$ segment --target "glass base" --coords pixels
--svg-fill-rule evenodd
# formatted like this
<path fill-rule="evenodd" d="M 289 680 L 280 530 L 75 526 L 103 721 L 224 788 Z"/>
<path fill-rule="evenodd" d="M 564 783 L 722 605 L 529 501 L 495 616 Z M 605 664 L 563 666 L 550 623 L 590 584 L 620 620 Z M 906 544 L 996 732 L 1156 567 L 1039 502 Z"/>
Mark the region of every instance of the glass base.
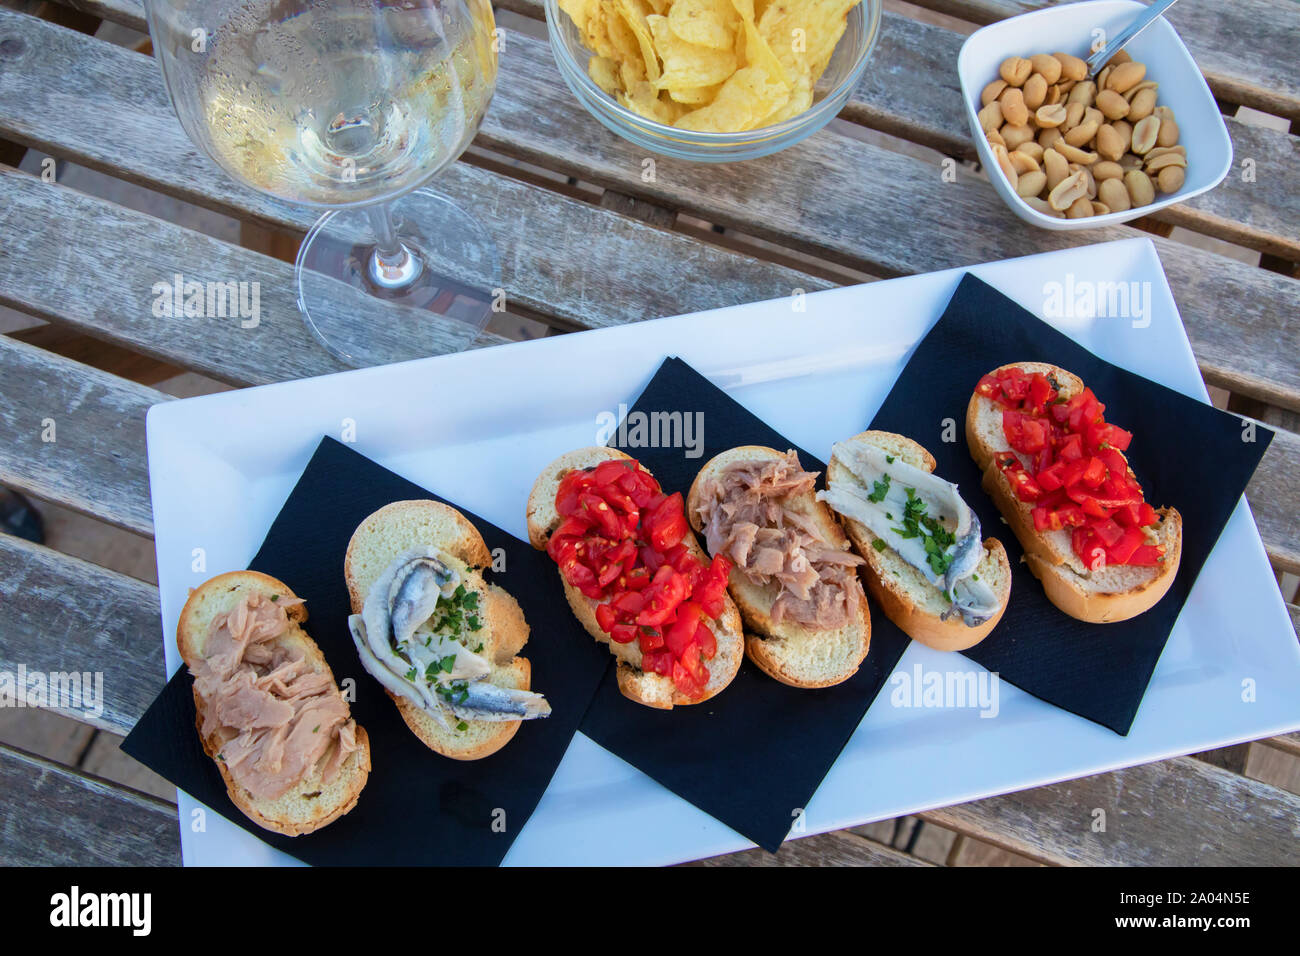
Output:
<path fill-rule="evenodd" d="M 390 269 L 380 277 L 371 269 L 376 237 L 367 208 L 342 209 L 325 214 L 310 230 L 299 251 L 297 261 L 298 304 L 308 328 L 329 352 L 353 368 L 381 365 L 467 349 L 485 327 L 500 296 L 500 263 L 495 244 L 480 224 L 449 199 L 426 187 L 406 194 L 389 203 L 397 240 L 419 262 L 399 274 Z"/>

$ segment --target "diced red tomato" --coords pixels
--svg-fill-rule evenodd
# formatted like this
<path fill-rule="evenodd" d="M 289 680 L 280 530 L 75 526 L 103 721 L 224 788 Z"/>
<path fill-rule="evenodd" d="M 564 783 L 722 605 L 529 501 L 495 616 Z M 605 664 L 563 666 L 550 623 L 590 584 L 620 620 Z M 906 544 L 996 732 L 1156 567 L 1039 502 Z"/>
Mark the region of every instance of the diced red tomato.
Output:
<path fill-rule="evenodd" d="M 597 625 L 617 643 L 639 643 L 644 671 L 671 677 L 680 693 L 700 697 L 709 678 L 705 662 L 714 658 L 718 645 L 708 622 L 722 615 L 731 563 L 721 555 L 708 562 L 686 538 L 690 534 L 681 493 L 664 494 L 657 481 L 633 459 L 606 460 L 593 468 L 570 471 L 559 483 L 555 505 L 563 520 L 549 540 L 547 550 L 568 584 L 597 602 L 595 613 Z"/>
<path fill-rule="evenodd" d="M 1124 457 L 1133 434 L 1104 420 L 1105 406 L 1088 387 L 1067 399 L 1060 397 L 1056 384 L 1045 375 L 1013 367 L 982 377 L 975 392 L 1001 405 L 1004 435 L 1010 448 L 1021 454 L 1028 465 L 1010 454 L 997 462 L 1020 500 L 1034 504 L 1030 514 L 1038 531 L 1071 529 L 1073 551 L 1091 568 L 1111 564 L 1149 565 L 1163 559 L 1163 548 L 1146 544 L 1142 529 L 1156 524 L 1159 516 L 1147 502 Z"/>

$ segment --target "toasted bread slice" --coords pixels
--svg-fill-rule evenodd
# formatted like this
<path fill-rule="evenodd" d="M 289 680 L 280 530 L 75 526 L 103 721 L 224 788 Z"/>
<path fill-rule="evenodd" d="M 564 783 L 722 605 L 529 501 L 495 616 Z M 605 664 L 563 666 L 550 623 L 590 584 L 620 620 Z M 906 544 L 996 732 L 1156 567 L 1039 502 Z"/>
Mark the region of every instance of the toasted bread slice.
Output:
<path fill-rule="evenodd" d="M 237 782 L 222 760 L 216 759 L 224 742 L 215 734 L 202 739 L 202 702 L 195 688 L 195 703 L 199 713 L 197 725 L 205 752 L 214 759 L 233 802 L 247 816 L 263 828 L 291 836 L 310 833 L 338 819 L 354 807 L 368 779 L 371 766 L 369 741 L 365 730 L 358 724 L 355 734 L 357 749 L 347 757 L 335 779 L 326 785 L 321 778 L 322 761 L 290 791 L 273 800 L 255 797 Z M 268 599 L 284 600 L 296 597 L 287 585 L 270 576 L 252 571 L 236 571 L 216 576 L 193 590 L 182 610 L 177 629 L 177 647 L 186 664 L 192 666 L 205 657 L 205 646 L 216 618 L 231 612 L 249 593 L 260 593 Z M 304 604 L 286 608 L 290 626 L 274 645 L 300 648 L 313 671 L 327 673 L 336 690 L 333 674 L 317 645 L 301 627 L 308 614 Z"/>
<path fill-rule="evenodd" d="M 596 622 L 595 609 L 598 603 L 564 581 L 561 575 L 564 592 L 574 614 L 592 637 L 606 645 L 618 661 L 616 677 L 620 691 L 628 698 L 643 705 L 661 709 L 700 703 L 716 695 L 729 684 L 739 670 L 744 648 L 741 616 L 729 597 L 723 615 L 709 625 L 714 634 L 717 648 L 714 658 L 705 663 L 711 675 L 701 698 L 692 699 L 679 692 L 669 677 L 641 670 L 642 657 L 638 642 L 622 644 L 612 641 Z M 592 446 L 561 455 L 544 469 L 533 484 L 527 503 L 527 525 L 530 542 L 540 550 L 545 550 L 551 533 L 563 522 L 554 505 L 560 482 L 571 471 L 595 466 L 603 461 L 630 458 L 622 452 L 608 447 Z M 687 535 L 683 542 L 702 561 L 708 558 L 693 535 Z"/>
<path fill-rule="evenodd" d="M 951 606 L 939 589 L 889 547 L 880 552 L 873 546 L 876 536 L 865 524 L 841 514 L 840 519 L 855 550 L 866 562 L 863 572 L 869 593 L 890 620 L 912 638 L 937 650 L 960 651 L 977 645 L 995 628 L 1005 611 L 1010 595 L 1011 571 L 1005 549 L 997 538 L 989 537 L 983 541 L 985 553 L 975 573 L 992 588 L 1000 603 L 999 611 L 982 625 L 968 627 L 958 615 L 943 616 Z M 936 465 L 934 457 L 921 445 L 902 435 L 881 431 L 865 431 L 846 440 L 873 445 L 915 467 L 932 473 Z M 826 484 L 828 489 L 838 482 L 857 483 L 853 473 L 833 454 L 828 465 Z"/>
<path fill-rule="evenodd" d="M 857 615 L 842 627 L 832 631 L 813 629 L 794 621 L 772 622 L 770 611 L 780 591 L 773 585 L 757 586 L 742 572 L 733 568 L 729 581 L 729 590 L 737 605 L 746 626 L 745 647 L 747 655 L 759 668 L 778 681 L 798 688 L 817 688 L 838 684 L 852 677 L 868 653 L 871 630 L 869 608 L 864 594 L 859 602 Z M 762 446 L 740 446 L 719 454 L 705 464 L 692 484 L 687 500 L 687 517 L 697 532 L 702 532 L 699 510 L 702 483 L 707 476 L 716 476 L 732 462 L 785 457 L 781 452 Z M 804 501 L 790 503 L 813 519 L 825 540 L 835 547 L 848 548 L 848 542 L 843 529 L 829 507 L 809 493 Z"/>
<path fill-rule="evenodd" d="M 353 613 L 360 614 L 372 585 L 400 554 L 417 547 L 435 546 L 444 554 L 447 565 L 459 573 L 465 589 L 479 593 L 481 629 L 473 633 L 483 641 L 482 655 L 492 664 L 487 680 L 505 689 L 530 690 L 530 662 L 517 656 L 529 637 L 529 627 L 516 600 L 501 587 L 485 582 L 480 570 L 491 565 L 491 554 L 476 527 L 455 508 L 428 499 L 392 502 L 368 516 L 358 527 L 349 542 L 344 561 L 344 571 Z M 466 730 L 448 729 L 405 698 L 389 693 L 406 724 L 427 747 L 444 756 L 461 760 L 481 759 L 501 749 L 517 732 L 521 721 L 465 721 Z"/>
<path fill-rule="evenodd" d="M 996 455 L 1011 452 L 1003 433 L 1001 407 L 995 402 L 974 392 L 968 404 L 965 429 L 969 451 L 983 472 L 982 486 L 994 501 L 1024 549 L 1028 568 L 1042 583 L 1049 600 L 1069 616 L 1092 623 L 1118 622 L 1137 616 L 1155 605 L 1171 587 L 1179 566 L 1182 540 L 1182 517 L 1174 507 L 1158 508 L 1159 523 L 1154 529 L 1158 543 L 1165 545 L 1165 560 L 1156 567 L 1110 566 L 1090 571 L 1074 552 L 1069 530 L 1039 532 L 1034 528 L 1031 504 L 1019 500 L 1003 471 L 996 466 Z M 1078 376 L 1047 363 L 1021 362 L 998 368 L 1018 367 L 1027 372 L 1040 372 L 1056 379 L 1061 397 L 1069 398 L 1082 391 L 1084 384 Z"/>

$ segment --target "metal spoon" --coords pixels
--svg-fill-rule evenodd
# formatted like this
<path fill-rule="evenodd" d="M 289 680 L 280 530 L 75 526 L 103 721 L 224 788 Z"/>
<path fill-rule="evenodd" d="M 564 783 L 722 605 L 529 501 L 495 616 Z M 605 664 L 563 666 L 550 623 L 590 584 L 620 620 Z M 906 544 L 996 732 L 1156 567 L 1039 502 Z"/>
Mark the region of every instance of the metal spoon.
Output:
<path fill-rule="evenodd" d="M 1086 60 L 1088 71 L 1088 79 L 1092 79 L 1110 59 L 1178 0 L 1157 0 L 1105 45 Z"/>

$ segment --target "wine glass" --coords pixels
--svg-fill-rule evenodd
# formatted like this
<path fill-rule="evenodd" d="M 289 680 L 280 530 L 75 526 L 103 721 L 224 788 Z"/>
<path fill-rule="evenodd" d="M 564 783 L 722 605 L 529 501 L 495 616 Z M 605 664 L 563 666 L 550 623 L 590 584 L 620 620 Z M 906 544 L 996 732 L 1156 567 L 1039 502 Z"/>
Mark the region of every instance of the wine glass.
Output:
<path fill-rule="evenodd" d="M 466 348 L 481 331 L 501 299 L 498 255 L 490 237 L 473 217 L 444 196 L 422 186 L 463 152 L 477 131 L 495 89 L 497 65 L 495 20 L 488 0 L 145 0 L 152 41 L 174 107 L 186 134 L 236 180 L 280 199 L 328 209 L 308 232 L 297 257 L 298 303 L 308 327 L 329 352 L 354 367 L 381 364 Z"/>

